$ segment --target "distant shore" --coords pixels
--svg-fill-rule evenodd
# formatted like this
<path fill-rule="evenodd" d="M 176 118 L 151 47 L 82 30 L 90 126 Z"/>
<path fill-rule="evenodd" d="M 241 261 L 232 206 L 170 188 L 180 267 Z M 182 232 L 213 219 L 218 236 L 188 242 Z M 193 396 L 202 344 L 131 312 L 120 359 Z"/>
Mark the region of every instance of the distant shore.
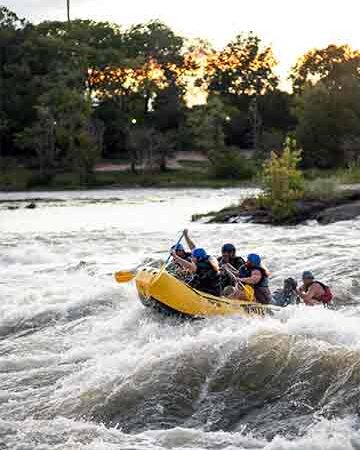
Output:
<path fill-rule="evenodd" d="M 9 173 L 0 175 L 0 192 L 39 191 L 74 190 L 114 189 L 125 188 L 129 189 L 134 188 L 225 188 L 247 186 L 255 184 L 250 180 L 224 179 L 218 179 L 210 178 L 206 172 L 183 170 L 171 170 L 160 173 L 140 173 L 136 174 L 129 172 L 113 172 L 109 171 L 103 172 L 96 172 L 90 182 L 86 184 L 80 184 L 79 177 L 77 174 L 71 172 L 58 174 L 50 179 L 42 178 L 35 172 L 25 169 L 20 169 Z"/>
<path fill-rule="evenodd" d="M 270 210 L 259 205 L 254 196 L 246 199 L 237 205 L 232 205 L 221 210 L 192 216 L 192 221 L 198 221 L 200 220 L 206 223 L 236 223 L 247 222 L 280 226 L 284 226 L 297 225 L 312 220 L 324 225 L 341 221 L 354 219 L 360 216 L 360 188 L 356 185 L 353 186 L 349 185 L 338 192 L 333 197 L 325 198 L 311 198 L 301 200 L 295 203 L 295 207 L 293 213 L 288 217 L 281 220 L 275 219 Z"/>

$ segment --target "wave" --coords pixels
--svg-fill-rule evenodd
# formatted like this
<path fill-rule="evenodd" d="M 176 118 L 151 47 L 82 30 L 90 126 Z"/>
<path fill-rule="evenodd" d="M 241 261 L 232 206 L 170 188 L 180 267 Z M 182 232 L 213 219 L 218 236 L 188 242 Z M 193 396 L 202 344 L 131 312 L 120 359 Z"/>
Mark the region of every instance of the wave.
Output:
<path fill-rule="evenodd" d="M 265 436 L 272 439 L 277 435 L 295 437 L 303 434 L 313 422 L 322 418 L 333 420 L 358 414 L 360 363 L 359 332 L 352 324 L 352 318 L 342 317 L 343 325 L 351 330 L 341 344 L 338 339 L 337 312 L 327 311 L 325 316 L 319 311 L 313 312 L 313 320 L 308 323 L 308 311 L 295 312 L 286 321 L 264 320 L 215 319 L 195 324 L 168 322 L 146 315 L 141 308 L 134 307 L 129 310 L 125 304 L 114 317 L 92 327 L 93 337 L 89 336 L 89 328 L 85 327 L 83 333 L 87 338 L 72 349 L 69 355 L 63 353 L 61 361 L 73 362 L 73 371 L 59 377 L 55 389 L 47 395 L 46 401 L 33 405 L 38 417 L 51 418 L 62 416 L 75 419 L 81 417 L 104 424 L 108 427 L 120 427 L 124 432 L 137 433 L 152 429 L 168 429 L 179 427 L 216 431 L 238 432 L 244 428 L 258 437 Z M 323 330 L 319 330 L 319 323 L 324 323 Z"/>

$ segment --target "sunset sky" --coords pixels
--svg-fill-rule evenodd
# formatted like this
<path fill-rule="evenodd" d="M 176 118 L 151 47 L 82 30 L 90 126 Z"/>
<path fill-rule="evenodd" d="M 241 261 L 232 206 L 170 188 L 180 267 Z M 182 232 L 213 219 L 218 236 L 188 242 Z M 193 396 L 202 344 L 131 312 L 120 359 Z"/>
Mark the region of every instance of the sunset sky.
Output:
<path fill-rule="evenodd" d="M 72 18 L 89 18 L 97 20 L 109 20 L 126 26 L 152 19 L 161 19 L 176 31 L 188 37 L 200 37 L 208 39 L 219 48 L 241 31 L 255 31 L 267 44 L 272 44 L 277 58 L 280 63 L 278 70 L 284 81 L 289 69 L 304 52 L 313 47 L 323 47 L 331 43 L 347 43 L 360 50 L 360 0 L 259 0 L 255 2 L 242 0 L 182 0 L 178 2 L 166 0 L 72 0 Z M 0 3 L 12 9 L 19 15 L 35 21 L 57 19 L 66 20 L 66 0 L 0 0 Z"/>

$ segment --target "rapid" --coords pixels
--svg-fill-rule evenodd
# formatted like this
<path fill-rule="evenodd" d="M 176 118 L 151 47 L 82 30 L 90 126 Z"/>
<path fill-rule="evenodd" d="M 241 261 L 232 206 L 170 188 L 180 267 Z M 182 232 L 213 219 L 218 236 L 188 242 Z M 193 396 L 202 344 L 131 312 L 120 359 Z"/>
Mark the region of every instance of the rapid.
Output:
<path fill-rule="evenodd" d="M 190 223 L 192 214 L 215 210 L 238 201 L 250 193 L 248 189 L 200 190 L 169 190 L 141 189 L 131 190 L 0 194 L 0 449 L 27 450 L 67 449 L 92 450 L 235 449 L 300 450 L 360 450 L 360 220 L 324 226 L 311 223 L 295 227 L 280 228 L 245 223 L 230 225 Z M 323 281 L 330 284 L 336 295 L 337 310 L 314 307 L 287 307 L 275 318 L 258 319 L 224 318 L 187 322 L 161 317 L 143 307 L 137 299 L 134 286 L 116 284 L 111 274 L 117 270 L 128 269 L 150 259 L 164 259 L 185 226 L 197 243 L 216 255 L 224 242 L 234 242 L 243 256 L 254 249 L 261 254 L 272 273 L 272 289 L 279 287 L 286 276 L 300 276 L 303 270 L 310 269 Z M 24 209 L 31 200 L 37 204 L 35 209 Z"/>

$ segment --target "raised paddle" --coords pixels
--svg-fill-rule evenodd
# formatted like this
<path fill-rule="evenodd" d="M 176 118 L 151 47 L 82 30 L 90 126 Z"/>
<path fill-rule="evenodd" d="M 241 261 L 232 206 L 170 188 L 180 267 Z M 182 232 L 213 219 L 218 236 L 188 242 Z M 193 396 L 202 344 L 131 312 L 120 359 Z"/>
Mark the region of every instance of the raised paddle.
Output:
<path fill-rule="evenodd" d="M 125 283 L 129 282 L 135 278 L 136 274 L 137 267 L 134 271 L 135 272 L 125 271 L 119 271 L 114 274 L 115 280 L 119 283 Z M 169 262 L 171 257 L 171 253 L 161 268 L 159 272 L 152 282 L 150 286 L 161 276 Z M 184 235 L 184 233 L 183 232 L 175 247 L 179 245 Z"/>
<path fill-rule="evenodd" d="M 150 284 L 148 288 L 149 290 L 153 284 L 159 279 L 165 270 L 172 256 L 171 253 L 170 253 L 167 259 L 161 268 L 158 273 L 154 278 Z M 179 239 L 175 245 L 174 247 L 176 248 L 181 242 L 182 238 L 183 240 L 184 233 L 183 231 Z"/>

